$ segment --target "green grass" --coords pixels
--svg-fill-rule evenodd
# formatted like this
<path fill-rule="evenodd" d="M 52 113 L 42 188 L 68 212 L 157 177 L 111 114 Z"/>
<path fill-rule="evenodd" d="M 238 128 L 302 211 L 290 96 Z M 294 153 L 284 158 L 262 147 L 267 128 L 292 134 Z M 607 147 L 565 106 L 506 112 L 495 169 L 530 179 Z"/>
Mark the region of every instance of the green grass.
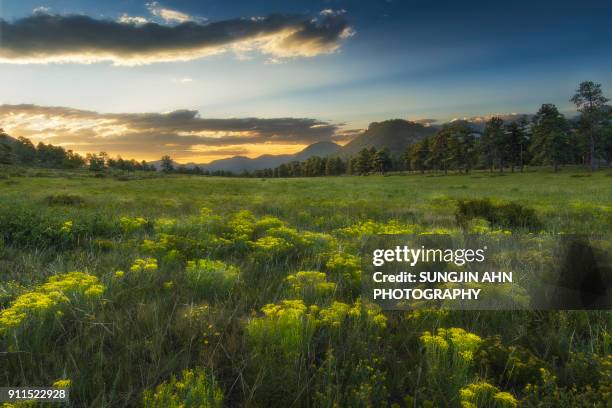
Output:
<path fill-rule="evenodd" d="M 194 397 L 215 407 L 221 398 L 227 406 L 414 406 L 459 406 L 461 389 L 494 390 L 511 405 L 514 399 L 526 406 L 598 406 L 610 385 L 610 312 L 445 311 L 381 312 L 359 301 L 359 267 L 351 257 L 358 255 L 359 234 L 364 231 L 457 231 L 475 221 L 487 232 L 509 229 L 516 233 L 531 231 L 543 237 L 561 233 L 607 234 L 612 228 L 612 171 L 589 172 L 569 167 L 556 174 L 546 170 L 501 175 L 479 172 L 469 175 L 405 175 L 287 179 L 248 179 L 137 174 L 129 177 L 94 177 L 89 172 L 63 172 L 5 167 L 0 182 L 0 308 L 7 311 L 23 294 L 49 295 L 44 282 L 66 272 L 81 271 L 94 276 L 105 289 L 101 296 L 84 296 L 78 287 L 70 289 L 77 295 L 39 310 L 27 309 L 23 324 L 10 328 L 0 320 L 0 386 L 49 385 L 60 379 L 72 379 L 71 406 L 159 406 Z M 489 222 L 458 217 L 459 202 L 488 198 Z M 462 339 L 473 339 L 468 360 L 444 334 L 431 341 L 438 328 L 463 328 Z M 480 215 L 482 201 L 475 201 L 469 217 Z M 492 394 L 482 398 L 481 406 L 496 406 Z M 449 349 L 432 348 L 436 341 L 451 344 Z M 296 289 L 296 275 L 305 279 Z M 527 213 L 529 226 L 520 222 Z"/>

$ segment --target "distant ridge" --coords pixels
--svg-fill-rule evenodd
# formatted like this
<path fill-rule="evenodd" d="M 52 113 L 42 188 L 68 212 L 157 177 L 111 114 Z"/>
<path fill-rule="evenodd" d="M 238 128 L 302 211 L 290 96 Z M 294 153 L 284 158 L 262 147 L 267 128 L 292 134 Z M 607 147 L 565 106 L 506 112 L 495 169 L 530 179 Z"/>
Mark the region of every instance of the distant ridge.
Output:
<path fill-rule="evenodd" d="M 437 131 L 437 127 L 428 127 L 421 124 L 401 119 L 394 119 L 381 122 L 374 122 L 370 124 L 367 130 L 358 136 L 342 148 L 342 155 L 351 156 L 355 155 L 364 148 L 369 148 L 373 147 L 377 149 L 387 148 L 392 155 L 403 154 L 408 146 L 424 138 L 432 135 Z"/>
<path fill-rule="evenodd" d="M 274 168 L 284 163 L 295 161 L 306 161 L 309 157 L 318 156 L 322 157 L 338 155 L 342 148 L 341 146 L 335 143 L 327 141 L 322 141 L 310 145 L 301 151 L 295 154 L 273 155 L 268 154 L 253 158 L 249 158 L 245 156 L 236 156 L 217 160 L 204 164 L 189 163 L 182 165 L 188 168 L 192 168 L 198 166 L 204 170 L 213 171 L 230 171 L 238 174 L 245 171 L 251 172 L 257 170 L 268 168 Z M 155 161 L 150 163 L 159 169 L 162 161 Z M 181 165 L 175 162 L 176 167 Z"/>
<path fill-rule="evenodd" d="M 313 156 L 327 157 L 334 156 L 342 156 L 346 157 L 355 156 L 362 148 L 388 149 L 391 155 L 403 155 L 407 147 L 424 138 L 432 135 L 439 129 L 434 126 L 425 126 L 421 124 L 401 119 L 393 119 L 380 122 L 374 122 L 369 125 L 368 129 L 344 146 L 328 141 L 322 141 L 310 145 L 298 153 L 282 155 L 263 155 L 252 159 L 244 156 L 237 156 L 216 160 L 206 164 L 189 163 L 182 165 L 188 168 L 198 166 L 204 170 L 213 171 L 230 171 L 238 174 L 245 171 L 250 172 L 267 168 L 274 168 L 284 163 L 288 163 L 292 161 L 304 161 Z M 155 161 L 151 163 L 159 169 L 161 161 Z"/>

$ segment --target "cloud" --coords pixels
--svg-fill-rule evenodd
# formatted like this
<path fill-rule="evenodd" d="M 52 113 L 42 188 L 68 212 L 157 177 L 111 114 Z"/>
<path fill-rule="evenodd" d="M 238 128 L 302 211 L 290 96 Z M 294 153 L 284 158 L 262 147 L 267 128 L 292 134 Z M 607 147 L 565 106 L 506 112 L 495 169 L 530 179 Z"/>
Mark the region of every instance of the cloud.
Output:
<path fill-rule="evenodd" d="M 311 57 L 336 51 L 344 40 L 354 34 L 342 13 L 326 13 L 313 18 L 307 16 L 274 14 L 266 17 L 240 18 L 207 23 L 185 20 L 176 25 L 169 25 L 146 21 L 144 17 L 121 16 L 118 21 L 100 20 L 84 15 L 55 15 L 44 13 L 38 13 L 12 22 L 0 19 L 0 30 L 2 37 L 0 44 L 0 63 L 38 63 L 61 62 L 89 63 L 110 61 L 117 65 L 135 65 L 159 62 L 192 60 L 230 51 L 241 53 L 258 52 L 272 59 Z M 171 14 L 158 12 L 161 18 L 169 18 Z M 178 21 L 178 15 L 174 14 L 171 21 Z"/>
<path fill-rule="evenodd" d="M 167 8 L 162 7 L 158 2 L 153 2 L 151 3 L 147 3 L 146 5 L 148 9 L 153 15 L 158 17 L 162 19 L 166 22 L 172 23 L 174 22 L 179 23 L 183 23 L 189 21 L 202 21 L 206 19 L 193 17 L 185 13 L 175 10 Z"/>
<path fill-rule="evenodd" d="M 137 16 L 130 16 L 125 13 L 119 17 L 118 22 L 122 23 L 123 24 L 129 24 L 138 25 L 145 24 L 149 22 L 145 17 Z"/>
<path fill-rule="evenodd" d="M 265 144 L 272 151 L 276 145 L 301 147 L 315 142 L 332 140 L 338 125 L 307 118 L 234 118 L 222 119 L 202 118 L 195 110 L 180 110 L 164 113 L 102 113 L 71 108 L 33 105 L 0 105 L 0 125 L 9 135 L 29 137 L 36 141 L 61 145 L 79 152 L 107 151 L 113 154 L 126 154 L 130 157 L 147 158 L 158 157 L 165 153 L 179 156 L 184 159 L 200 156 L 229 155 L 238 151 L 241 155 L 251 150 L 253 146 Z"/>
<path fill-rule="evenodd" d="M 41 6 L 34 8 L 32 11 L 33 14 L 49 14 L 50 10 L 50 8 L 45 6 Z"/>

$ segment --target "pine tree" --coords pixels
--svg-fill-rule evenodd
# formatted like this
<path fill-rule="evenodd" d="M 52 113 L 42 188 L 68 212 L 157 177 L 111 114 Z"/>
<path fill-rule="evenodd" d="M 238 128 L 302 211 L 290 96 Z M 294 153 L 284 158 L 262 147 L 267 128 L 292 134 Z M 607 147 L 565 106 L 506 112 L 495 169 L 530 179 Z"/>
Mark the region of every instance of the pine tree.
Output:
<path fill-rule="evenodd" d="M 364 148 L 360 150 L 353 164 L 353 173 L 361 175 L 365 175 L 369 173 L 371 169 L 371 163 L 372 157 L 371 152 L 368 148 Z"/>
<path fill-rule="evenodd" d="M 597 84 L 592 81 L 584 81 L 579 86 L 575 94 L 570 100 L 576 105 L 577 109 L 581 114 L 581 132 L 588 141 L 589 147 L 590 170 L 595 171 L 595 161 L 597 153 L 596 146 L 602 132 L 602 123 L 606 116 L 607 112 L 606 103 L 610 100 L 604 97 L 601 88 L 601 84 Z"/>
<path fill-rule="evenodd" d="M 480 153 L 485 162 L 485 166 L 489 167 L 490 171 L 492 171 L 496 163 L 499 167 L 500 172 L 503 172 L 504 160 L 504 150 L 505 142 L 504 123 L 503 119 L 496 117 L 492 117 L 487 123 L 483 134 L 480 141 Z"/>
<path fill-rule="evenodd" d="M 552 164 L 556 173 L 559 165 L 565 162 L 569 157 L 571 150 L 569 139 L 568 125 L 564 117 L 558 111 L 554 104 L 544 104 L 535 116 L 533 120 L 533 133 L 531 147 L 531 151 L 533 155 L 533 161 L 540 164 Z"/>
<path fill-rule="evenodd" d="M 506 125 L 505 128 L 506 138 L 508 151 L 507 152 L 509 162 L 511 166 L 511 171 L 514 172 L 514 169 L 517 165 L 522 173 L 523 170 L 528 142 L 529 140 L 527 136 L 528 128 L 528 124 L 526 118 L 521 118 Z"/>
<path fill-rule="evenodd" d="M 378 149 L 374 154 L 372 158 L 372 169 L 377 172 L 383 174 L 390 169 L 391 165 L 391 159 L 387 149 Z"/>

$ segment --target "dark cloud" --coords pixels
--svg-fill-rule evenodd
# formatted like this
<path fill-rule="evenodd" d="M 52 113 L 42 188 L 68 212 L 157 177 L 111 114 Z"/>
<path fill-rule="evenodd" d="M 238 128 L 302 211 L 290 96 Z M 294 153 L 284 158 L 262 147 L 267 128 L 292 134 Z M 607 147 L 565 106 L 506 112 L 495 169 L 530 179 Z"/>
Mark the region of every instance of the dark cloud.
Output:
<path fill-rule="evenodd" d="M 338 125 L 308 118 L 244 118 L 210 119 L 200 117 L 197 111 L 189 110 L 178 110 L 167 113 L 101 113 L 64 107 L 29 105 L 0 105 L 0 124 L 10 135 L 23 136 L 56 144 L 61 144 L 78 151 L 95 151 L 104 150 L 118 152 L 157 153 L 170 152 L 196 156 L 222 154 L 245 154 L 246 150 L 239 146 L 265 143 L 291 145 L 302 145 L 331 140 L 338 129 Z"/>
<path fill-rule="evenodd" d="M 342 39 L 350 35 L 352 31 L 342 13 L 323 14 L 315 18 L 299 15 L 283 15 L 279 14 L 255 18 L 242 18 L 206 23 L 195 21 L 185 21 L 176 25 L 168 25 L 151 22 L 140 24 L 132 23 L 128 18 L 120 21 L 99 20 L 83 15 L 53 15 L 40 12 L 31 16 L 11 22 L 0 20 L 0 30 L 2 37 L 0 44 L 0 61 L 7 63 L 35 63 L 72 61 L 77 62 L 92 62 L 109 60 L 119 64 L 143 64 L 160 61 L 189 60 L 234 49 L 240 52 L 255 50 L 275 58 L 312 56 L 333 51 L 338 48 Z"/>

